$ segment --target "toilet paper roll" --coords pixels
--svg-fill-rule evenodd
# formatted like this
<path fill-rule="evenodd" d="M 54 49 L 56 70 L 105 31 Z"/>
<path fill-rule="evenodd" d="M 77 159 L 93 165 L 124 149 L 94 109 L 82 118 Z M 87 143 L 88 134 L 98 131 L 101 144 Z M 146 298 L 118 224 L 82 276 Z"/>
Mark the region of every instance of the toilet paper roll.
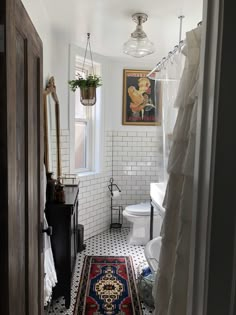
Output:
<path fill-rule="evenodd" d="M 116 198 L 120 196 L 120 192 L 117 190 L 118 191 L 113 191 L 113 195 L 112 198 Z"/>

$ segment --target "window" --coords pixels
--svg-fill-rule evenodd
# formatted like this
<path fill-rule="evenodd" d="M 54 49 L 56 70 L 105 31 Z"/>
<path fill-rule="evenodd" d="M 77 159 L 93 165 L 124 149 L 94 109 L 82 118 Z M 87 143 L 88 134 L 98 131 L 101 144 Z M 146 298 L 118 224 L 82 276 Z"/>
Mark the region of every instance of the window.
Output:
<path fill-rule="evenodd" d="M 93 158 L 98 155 L 97 148 L 98 144 L 97 138 L 98 130 L 94 130 L 99 128 L 99 124 L 97 123 L 97 119 L 99 119 L 100 99 L 101 98 L 100 91 L 97 90 L 97 101 L 95 106 L 85 106 L 81 104 L 80 99 L 80 91 L 78 88 L 75 93 L 71 92 L 70 95 L 70 103 L 71 113 L 70 117 L 71 124 L 70 128 L 71 140 L 71 173 L 78 173 L 95 171 L 97 168 L 97 159 Z M 74 61 L 71 67 L 72 72 L 76 77 L 79 73 L 82 76 L 86 76 L 89 74 L 93 73 L 92 70 L 91 61 L 85 61 L 84 70 L 83 67 L 83 58 L 75 54 L 73 59 Z M 94 70 L 97 75 L 100 75 L 100 64 L 94 62 Z"/>
<path fill-rule="evenodd" d="M 86 143 L 87 145 L 87 140 L 88 126 L 87 121 L 80 121 L 79 119 L 75 121 L 75 169 L 85 169 L 88 167 L 87 158 L 87 148 Z"/>
<path fill-rule="evenodd" d="M 74 142 L 74 165 L 75 171 L 89 171 L 93 169 L 92 161 L 93 147 L 93 137 L 94 107 L 87 107 L 81 104 L 80 99 L 80 89 L 77 89 L 75 93 L 75 109 Z M 93 72 L 90 65 L 86 64 L 84 66 L 84 70 L 83 67 L 82 61 L 78 56 L 76 59 L 76 64 L 75 75 L 77 76 L 78 74 L 84 77 Z"/>

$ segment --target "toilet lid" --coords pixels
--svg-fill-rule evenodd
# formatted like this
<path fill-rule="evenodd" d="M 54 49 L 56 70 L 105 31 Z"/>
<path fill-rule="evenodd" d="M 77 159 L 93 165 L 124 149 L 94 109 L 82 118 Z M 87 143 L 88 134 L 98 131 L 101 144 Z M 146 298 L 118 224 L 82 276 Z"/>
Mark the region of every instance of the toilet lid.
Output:
<path fill-rule="evenodd" d="M 150 209 L 151 207 L 150 202 L 146 202 L 148 203 L 142 203 L 134 205 L 127 206 L 125 209 L 126 211 L 127 212 L 133 215 L 144 216 L 150 216 Z M 156 212 L 155 210 L 154 213 Z"/>

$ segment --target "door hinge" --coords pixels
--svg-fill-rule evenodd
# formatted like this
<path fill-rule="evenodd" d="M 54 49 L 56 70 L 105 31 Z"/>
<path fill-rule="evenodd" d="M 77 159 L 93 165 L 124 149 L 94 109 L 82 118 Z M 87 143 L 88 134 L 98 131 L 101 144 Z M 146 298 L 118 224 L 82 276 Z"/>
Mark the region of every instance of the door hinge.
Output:
<path fill-rule="evenodd" d="M 5 51 L 5 31 L 4 31 L 5 29 L 3 24 L 1 24 L 0 27 L 0 53 L 4 53 Z"/>

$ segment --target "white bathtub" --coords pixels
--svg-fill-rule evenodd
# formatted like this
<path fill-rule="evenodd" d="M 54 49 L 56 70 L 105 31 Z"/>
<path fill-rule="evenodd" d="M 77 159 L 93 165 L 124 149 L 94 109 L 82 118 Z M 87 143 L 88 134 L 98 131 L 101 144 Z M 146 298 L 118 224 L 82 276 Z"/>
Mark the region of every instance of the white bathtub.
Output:
<path fill-rule="evenodd" d="M 151 270 L 154 274 L 156 273 L 158 268 L 159 258 L 161 247 L 161 242 L 162 238 L 160 236 L 158 237 L 153 239 L 147 243 L 144 249 L 144 251 L 145 257 L 148 263 Z"/>

